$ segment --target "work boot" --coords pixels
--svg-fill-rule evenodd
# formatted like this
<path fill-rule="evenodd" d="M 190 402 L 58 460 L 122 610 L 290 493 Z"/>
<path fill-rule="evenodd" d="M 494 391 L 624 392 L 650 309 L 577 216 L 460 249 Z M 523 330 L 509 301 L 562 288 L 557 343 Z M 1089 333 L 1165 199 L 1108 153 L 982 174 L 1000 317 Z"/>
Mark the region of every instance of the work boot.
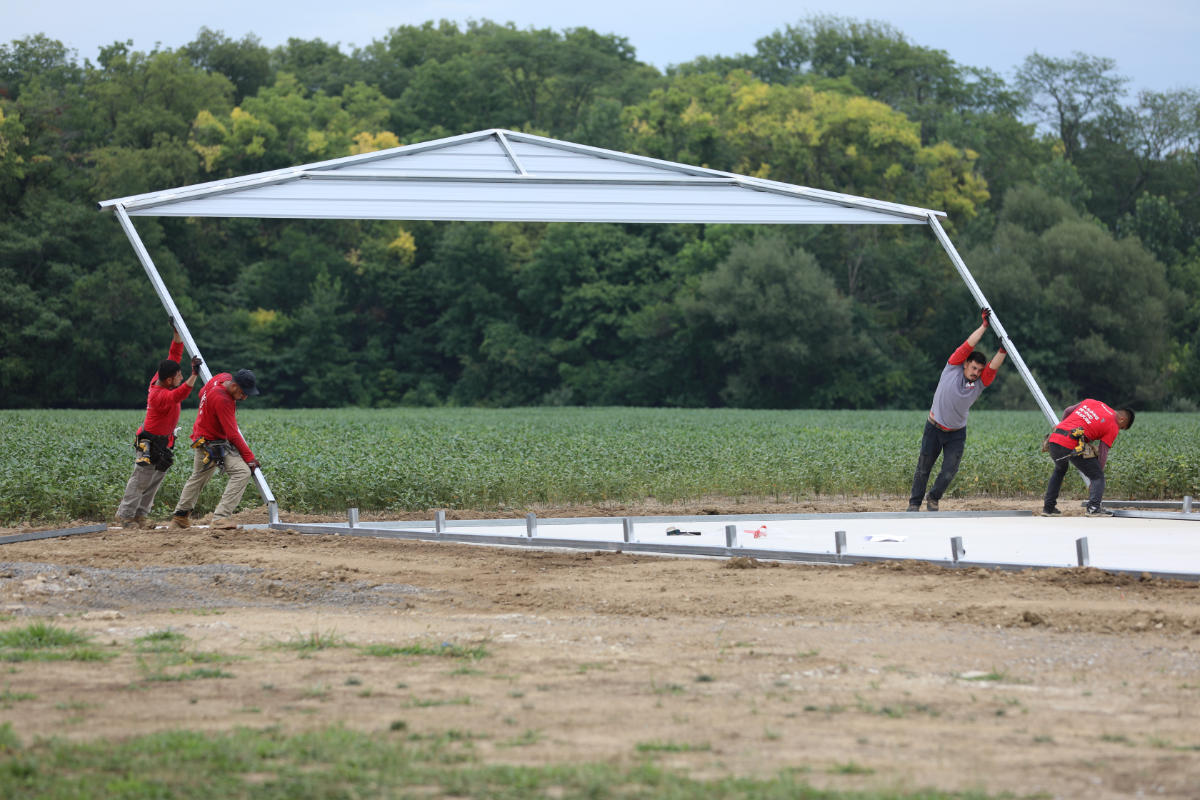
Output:
<path fill-rule="evenodd" d="M 189 512 L 177 512 L 172 517 L 171 522 L 174 527 L 182 529 L 186 529 L 190 527 Z"/>
<path fill-rule="evenodd" d="M 1055 516 L 1060 515 L 1063 513 L 1056 507 L 1044 507 L 1041 513 L 1042 516 Z"/>
<path fill-rule="evenodd" d="M 920 504 L 910 504 L 907 508 L 907 512 L 920 512 Z"/>
<path fill-rule="evenodd" d="M 1085 510 L 1085 516 L 1090 517 L 1111 516 L 1111 513 L 1106 511 L 1098 506 L 1088 506 Z"/>
<path fill-rule="evenodd" d="M 214 530 L 235 530 L 239 528 L 238 524 L 230 518 L 222 518 L 218 519 L 214 519 L 211 526 Z"/>
<path fill-rule="evenodd" d="M 149 522 L 146 515 L 138 515 L 133 518 L 134 526 L 141 529 L 145 529 L 154 528 L 153 524 Z"/>
<path fill-rule="evenodd" d="M 939 511 L 939 501 L 935 499 L 931 498 L 926 498 L 926 507 L 927 511 L 934 512 Z"/>
<path fill-rule="evenodd" d="M 123 529 L 133 529 L 139 527 L 135 520 L 136 519 L 117 516 L 115 519 L 116 524 L 120 526 Z"/>

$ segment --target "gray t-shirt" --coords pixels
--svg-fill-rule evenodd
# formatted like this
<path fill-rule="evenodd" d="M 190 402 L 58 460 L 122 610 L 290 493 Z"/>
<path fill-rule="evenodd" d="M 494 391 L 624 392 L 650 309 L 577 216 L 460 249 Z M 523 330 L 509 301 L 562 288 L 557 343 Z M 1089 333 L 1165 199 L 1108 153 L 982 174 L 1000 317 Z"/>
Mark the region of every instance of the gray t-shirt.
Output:
<path fill-rule="evenodd" d="M 953 364 L 947 363 L 942 372 L 932 403 L 931 412 L 935 421 L 944 427 L 954 429 L 966 427 L 970 407 L 979 397 L 984 387 L 982 379 L 977 379 L 973 382 L 968 383 L 964 376 L 962 364 Z"/>

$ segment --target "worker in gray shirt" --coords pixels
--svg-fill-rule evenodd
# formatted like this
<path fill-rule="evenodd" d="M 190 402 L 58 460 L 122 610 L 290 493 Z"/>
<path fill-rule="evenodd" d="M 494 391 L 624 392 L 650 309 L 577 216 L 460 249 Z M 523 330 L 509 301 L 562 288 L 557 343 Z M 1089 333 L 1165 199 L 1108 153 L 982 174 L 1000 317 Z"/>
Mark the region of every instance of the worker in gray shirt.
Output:
<path fill-rule="evenodd" d="M 983 308 L 982 323 L 953 353 L 942 371 L 925 426 L 907 511 L 919 512 L 923 498 L 928 511 L 938 511 L 940 500 L 958 471 L 965 445 L 967 421 L 970 407 L 993 380 L 1006 355 L 1002 345 L 989 364 L 984 354 L 973 350 L 989 326 L 990 309 Z M 925 493 L 930 474 L 939 454 L 943 455 L 942 466 L 931 490 Z"/>

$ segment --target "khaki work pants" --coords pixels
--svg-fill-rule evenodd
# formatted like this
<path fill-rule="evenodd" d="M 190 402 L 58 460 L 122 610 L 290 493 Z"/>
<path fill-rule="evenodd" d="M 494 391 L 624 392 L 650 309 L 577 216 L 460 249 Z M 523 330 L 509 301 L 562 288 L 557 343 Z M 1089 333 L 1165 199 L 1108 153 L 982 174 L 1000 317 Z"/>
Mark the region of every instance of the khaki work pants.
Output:
<path fill-rule="evenodd" d="M 228 447 L 224 459 L 228 481 L 217 507 L 213 513 L 213 523 L 217 522 L 232 515 L 236 509 L 252 476 L 252 471 L 235 448 Z M 206 467 L 202 464 L 205 452 L 202 448 L 193 448 L 194 460 L 193 472 L 185 484 L 175 511 L 176 515 L 189 513 L 193 510 L 202 491 L 212 477 L 218 470 L 214 463 Z"/>
<path fill-rule="evenodd" d="M 139 518 L 147 516 L 157 493 L 166 475 L 166 471 L 159 471 L 152 466 L 135 464 L 134 470 L 128 482 L 122 499 L 116 513 L 117 517 L 124 520 Z"/>

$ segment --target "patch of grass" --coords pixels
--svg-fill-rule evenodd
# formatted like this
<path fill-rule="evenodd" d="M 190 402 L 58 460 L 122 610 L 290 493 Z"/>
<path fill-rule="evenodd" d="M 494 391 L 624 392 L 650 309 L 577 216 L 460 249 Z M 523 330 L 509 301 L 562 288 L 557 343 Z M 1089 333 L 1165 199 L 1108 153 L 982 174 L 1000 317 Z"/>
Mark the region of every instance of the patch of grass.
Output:
<path fill-rule="evenodd" d="M 66 650 L 50 650 L 36 649 L 14 650 L 0 650 L 0 660 L 11 662 L 46 662 L 63 661 L 102 662 L 111 660 L 118 655 L 114 652 L 103 651 L 93 648 L 84 648 L 79 647 Z"/>
<path fill-rule="evenodd" d="M 233 674 L 220 669 L 204 668 L 196 668 L 185 672 L 171 673 L 160 671 L 151 672 L 143 676 L 143 680 L 157 682 L 176 682 L 206 679 L 217 679 L 234 678 Z"/>
<path fill-rule="evenodd" d="M 579 763 L 515 767 L 509 764 L 484 765 L 472 747 L 471 734 L 460 731 L 410 737 L 404 720 L 395 720 L 388 727 L 396 736 L 332 726 L 291 734 L 276 727 L 242 727 L 228 732 L 171 731 L 135 737 L 76 741 L 49 737 L 24 745 L 7 724 L 0 725 L 0 796 L 7 799 L 117 797 L 139 800 L 170 797 L 233 800 L 319 800 L 346 797 L 563 798 L 598 798 L 762 800 L 769 797 L 802 800 L 859 800 L 878 797 L 893 800 L 983 800 L 981 794 L 891 789 L 876 794 L 813 788 L 804 782 L 808 767 L 787 768 L 770 777 L 693 778 L 683 771 L 665 769 L 649 758 L 627 765 L 616 763 Z M 707 752 L 709 746 L 647 741 L 642 753 Z M 840 765 L 841 774 L 863 774 L 864 767 Z"/>
<path fill-rule="evenodd" d="M 829 774 L 852 775 L 869 775 L 874 774 L 874 769 L 859 764 L 853 760 L 845 763 L 832 765 L 827 771 Z"/>
<path fill-rule="evenodd" d="M 273 646 L 277 649 L 288 650 L 303 653 L 309 653 L 332 648 L 349 646 L 342 637 L 332 632 L 313 631 L 307 634 L 298 633 L 288 640 L 280 642 L 276 642 Z"/>
<path fill-rule="evenodd" d="M 328 698 L 330 693 L 329 687 L 324 684 L 318 684 L 313 686 L 305 688 L 301 693 L 301 697 L 308 699 L 315 699 L 324 700 Z"/>
<path fill-rule="evenodd" d="M 166 630 L 156 632 L 134 639 L 135 648 L 137 652 L 147 654 L 156 653 L 176 653 L 181 651 L 185 646 L 187 639 L 186 635 L 173 631 Z"/>
<path fill-rule="evenodd" d="M 972 675 L 968 676 L 962 675 L 957 676 L 960 680 L 984 682 L 1003 682 L 1007 680 L 1007 674 L 993 670 L 987 673 L 979 675 Z"/>
<path fill-rule="evenodd" d="M 30 692 L 13 692 L 10 688 L 6 686 L 2 693 L 0 691 L 0 708 L 8 709 L 13 707 L 13 703 L 37 699 L 37 695 Z"/>
<path fill-rule="evenodd" d="M 64 629 L 49 623 L 37 622 L 18 628 L 0 631 L 0 648 L 36 649 L 74 647 L 85 645 L 91 640 L 90 635 L 78 631 Z"/>
<path fill-rule="evenodd" d="M 0 661 L 13 662 L 27 662 L 74 661 L 95 662 L 112 660 L 118 653 L 87 646 L 93 638 L 88 634 L 73 630 L 69 630 L 44 622 L 37 622 L 22 627 L 0 631 Z"/>
<path fill-rule="evenodd" d="M 471 705 L 471 698 L 468 696 L 457 696 L 450 698 L 412 698 L 409 702 L 408 706 L 419 708 L 452 705 Z"/>
<path fill-rule="evenodd" d="M 501 747 L 522 747 L 534 745 L 543 740 L 544 736 L 541 732 L 534 729 L 527 729 L 520 735 L 510 739 L 497 742 L 497 745 Z"/>
<path fill-rule="evenodd" d="M 449 642 L 443 642 L 439 645 L 418 642 L 413 644 L 405 645 L 373 644 L 360 648 L 365 654 L 380 657 L 411 656 L 433 656 L 465 659 L 475 661 L 482 659 L 490 655 L 483 645 L 462 645 Z"/>
<path fill-rule="evenodd" d="M 1103 742 L 1124 744 L 1127 745 L 1132 745 L 1133 743 L 1125 734 L 1103 734 L 1098 738 Z"/>
<path fill-rule="evenodd" d="M 459 676 L 482 675 L 484 672 L 469 666 L 463 665 L 450 672 L 449 675 L 454 676 Z"/>
<path fill-rule="evenodd" d="M 344 685 L 349 686 L 355 686 L 362 685 L 362 680 L 355 676 L 349 676 L 344 680 Z"/>
<path fill-rule="evenodd" d="M 715 681 L 715 678 L 713 676 L 706 674 L 700 674 L 695 677 L 695 681 L 701 683 L 706 683 Z"/>
<path fill-rule="evenodd" d="M 651 753 L 666 752 L 671 753 L 694 752 L 706 752 L 711 750 L 711 743 L 693 743 L 658 740 L 636 742 L 635 751 L 643 753 Z"/>
<path fill-rule="evenodd" d="M 616 669 L 615 665 L 601 662 L 584 662 L 578 665 L 578 672 L 582 674 L 595 670 L 606 671 L 612 671 Z"/>
<path fill-rule="evenodd" d="M 79 700 L 72 700 L 56 703 L 54 709 L 62 711 L 72 711 L 79 712 L 101 707 L 102 704 L 95 703 Z"/>
<path fill-rule="evenodd" d="M 652 691 L 656 694 L 684 694 L 687 690 L 681 685 L 673 683 L 659 684 L 655 681 L 651 683 Z"/>

